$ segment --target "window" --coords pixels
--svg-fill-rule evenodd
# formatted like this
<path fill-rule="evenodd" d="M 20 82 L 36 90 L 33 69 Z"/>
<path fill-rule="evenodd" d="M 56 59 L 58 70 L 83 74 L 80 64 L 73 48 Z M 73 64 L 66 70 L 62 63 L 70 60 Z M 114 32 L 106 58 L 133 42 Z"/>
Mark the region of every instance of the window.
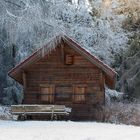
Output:
<path fill-rule="evenodd" d="M 65 64 L 68 65 L 72 65 L 73 63 L 73 55 L 67 54 L 65 57 Z"/>
<path fill-rule="evenodd" d="M 67 101 L 71 101 L 72 93 L 72 87 L 70 86 L 57 86 L 56 89 L 55 100 L 58 101 L 65 101 L 63 102 Z"/>
<path fill-rule="evenodd" d="M 85 102 L 86 98 L 85 100 L 86 86 L 84 85 L 76 85 L 78 86 L 74 86 L 74 102 L 77 103 L 81 103 Z"/>
<path fill-rule="evenodd" d="M 41 89 L 41 101 L 49 103 L 53 103 L 54 99 L 54 94 L 53 96 L 54 92 L 54 87 L 52 86 L 42 86 Z"/>

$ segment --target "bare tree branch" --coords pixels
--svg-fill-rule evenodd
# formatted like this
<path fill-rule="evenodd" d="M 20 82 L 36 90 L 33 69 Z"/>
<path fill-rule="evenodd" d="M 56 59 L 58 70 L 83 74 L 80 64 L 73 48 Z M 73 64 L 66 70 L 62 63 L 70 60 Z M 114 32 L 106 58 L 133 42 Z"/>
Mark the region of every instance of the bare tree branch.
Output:
<path fill-rule="evenodd" d="M 6 11 L 8 15 L 13 17 L 16 18 L 21 18 L 23 17 L 19 17 L 13 14 L 6 9 Z"/>
<path fill-rule="evenodd" d="M 18 7 L 23 8 L 21 6 L 13 2 L 7 0 L 3 0 L 6 2 L 14 5 Z M 23 2 L 22 1 L 22 3 L 23 3 Z M 25 3 L 24 4 L 25 6 Z"/>

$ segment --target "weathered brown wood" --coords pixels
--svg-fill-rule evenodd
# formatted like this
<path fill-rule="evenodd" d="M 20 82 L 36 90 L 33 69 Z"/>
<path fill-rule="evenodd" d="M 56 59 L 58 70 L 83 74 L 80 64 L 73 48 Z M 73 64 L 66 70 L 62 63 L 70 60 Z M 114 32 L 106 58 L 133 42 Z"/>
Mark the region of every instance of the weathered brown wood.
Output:
<path fill-rule="evenodd" d="M 77 110 L 84 110 L 76 114 L 76 115 L 88 117 L 87 116 L 91 113 L 84 109 L 83 106 L 86 106 L 90 108 L 92 107 L 88 105 L 101 104 L 104 102 L 104 92 L 103 88 L 104 86 L 102 82 L 103 75 L 101 70 L 83 58 L 83 57 L 73 50 L 68 48 L 69 47 L 65 47 L 65 52 L 62 48 L 58 48 L 53 52 L 46 59 L 46 56 L 39 61 L 35 64 L 30 67 L 27 71 L 27 78 L 28 84 L 26 93 L 24 98 L 26 98 L 24 103 L 28 103 L 33 104 L 33 103 L 48 104 L 48 103 L 53 104 L 64 104 L 67 106 L 72 106 L 73 110 L 74 109 L 76 105 Z M 65 62 L 60 59 L 58 54 L 60 51 L 62 55 L 66 55 L 62 53 L 70 54 L 72 55 L 74 59 L 73 64 L 69 65 L 65 65 Z M 54 86 L 54 90 L 50 89 L 50 88 L 53 84 Z M 77 104 L 82 104 L 78 106 L 77 105 Z M 73 112 L 74 115 L 75 111 L 71 111 Z M 50 95 L 47 95 L 47 93 L 50 94 Z M 53 96 L 51 96 L 52 92 Z M 82 107 L 80 106 L 83 105 Z"/>
<path fill-rule="evenodd" d="M 23 87 L 24 91 L 26 91 L 27 85 L 26 73 L 23 71 L 22 73 L 23 83 Z"/>
<path fill-rule="evenodd" d="M 112 83 L 112 79 L 105 74 L 102 69 L 96 66 L 96 64 L 91 63 L 91 57 L 88 57 L 86 52 L 86 57 L 82 55 L 82 52 L 78 52 L 79 49 L 74 50 L 74 47 L 69 47 L 70 44 L 64 43 L 59 44 L 56 48 L 49 53 L 49 55 L 45 55 L 45 49 L 43 55 L 40 59 L 36 59 L 36 62 L 28 66 L 22 74 L 22 78 L 24 89 L 24 99 L 23 104 L 45 104 L 64 105 L 72 108 L 71 119 L 80 118 L 94 118 L 98 111 L 99 106 L 105 103 L 105 82 L 110 85 L 115 83 Z M 30 108 L 30 111 L 34 111 L 34 108 Z M 38 107 L 35 108 L 38 109 Z"/>
<path fill-rule="evenodd" d="M 46 100 L 45 97 L 48 100 L 47 95 L 46 95 L 42 95 L 41 92 L 40 88 L 37 87 L 40 85 L 50 85 L 54 84 L 55 86 L 54 93 L 58 93 L 67 94 L 72 93 L 70 94 L 74 95 L 76 88 L 74 91 L 73 89 L 73 85 L 86 85 L 86 92 L 94 95 L 92 98 L 84 97 L 84 95 L 77 95 L 77 100 L 86 100 L 85 105 L 89 102 L 93 104 L 94 104 L 103 100 L 103 96 L 100 96 L 100 93 L 104 95 L 104 91 L 102 90 L 103 86 L 102 81 L 102 71 L 98 68 L 83 58 L 83 57 L 73 50 L 68 48 L 69 47 L 65 47 L 65 53 L 69 53 L 70 52 L 74 57 L 74 63 L 71 65 L 65 65 L 65 63 L 61 61 L 60 61 L 58 53 L 62 51 L 62 48 L 58 48 L 48 56 L 46 60 L 46 57 L 43 58 L 35 64 L 30 67 L 27 71 L 28 77 L 27 79 L 28 83 L 28 89 L 26 93 L 25 94 L 25 98 L 28 98 L 28 100 L 24 100 L 29 102 L 29 98 L 32 98 L 31 102 L 38 102 L 38 100 L 42 98 L 38 98 L 37 97 L 39 96 L 43 98 L 43 96 L 44 96 L 44 100 Z M 61 99 L 56 96 L 55 98 L 54 96 L 54 102 L 50 101 L 50 103 L 54 103 L 57 102 L 57 103 L 68 102 L 68 97 L 64 97 L 64 99 Z M 71 98 L 70 101 L 75 104 L 74 98 Z M 40 101 L 40 103 L 44 103 L 45 101 L 41 100 Z M 43 93 L 48 92 L 49 89 L 45 89 L 47 90 Z M 38 95 L 33 95 L 35 93 Z M 46 103 L 49 103 L 47 100 Z M 82 92 L 82 88 L 81 86 L 81 90 Z M 51 97 L 50 100 L 52 100 Z M 80 102 L 83 103 L 83 101 Z"/>
<path fill-rule="evenodd" d="M 60 58 L 62 59 L 60 59 L 63 64 L 64 62 L 64 44 L 62 42 L 61 47 L 61 53 Z"/>
<path fill-rule="evenodd" d="M 40 98 L 41 102 L 53 103 L 54 101 L 54 95 L 53 97 L 54 91 L 54 85 L 44 85 L 46 84 L 42 85 L 44 84 L 40 85 Z"/>
<path fill-rule="evenodd" d="M 49 114 L 51 115 L 52 118 L 54 114 L 61 115 L 69 115 L 70 111 L 71 113 L 71 108 L 68 108 L 63 105 L 27 105 L 21 104 L 23 105 L 11 105 L 11 113 L 15 115 L 25 115 L 23 116 L 30 115 Z"/>

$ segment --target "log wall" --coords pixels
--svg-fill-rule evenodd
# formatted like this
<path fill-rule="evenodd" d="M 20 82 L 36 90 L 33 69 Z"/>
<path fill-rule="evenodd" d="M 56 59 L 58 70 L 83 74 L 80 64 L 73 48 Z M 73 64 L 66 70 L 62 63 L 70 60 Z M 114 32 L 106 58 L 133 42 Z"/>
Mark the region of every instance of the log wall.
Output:
<path fill-rule="evenodd" d="M 26 86 L 24 90 L 25 91 L 24 95 L 24 99 L 23 103 L 26 104 L 63 104 L 67 106 L 72 107 L 73 112 L 72 114 L 73 118 L 78 111 L 79 116 L 92 116 L 93 113 L 95 113 L 94 108 L 94 106 L 101 104 L 104 104 L 104 76 L 101 70 L 94 65 L 92 64 L 77 52 L 65 44 L 65 47 L 62 47 L 61 45 L 54 50 L 48 55 L 44 57 L 40 60 L 34 64 L 29 67 L 25 72 L 24 70 L 24 81 L 26 81 Z"/>

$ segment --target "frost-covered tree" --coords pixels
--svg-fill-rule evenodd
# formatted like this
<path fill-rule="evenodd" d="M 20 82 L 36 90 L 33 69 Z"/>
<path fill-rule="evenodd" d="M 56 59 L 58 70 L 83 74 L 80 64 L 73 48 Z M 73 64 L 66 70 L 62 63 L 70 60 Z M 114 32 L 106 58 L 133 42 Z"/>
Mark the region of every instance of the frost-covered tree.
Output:
<path fill-rule="evenodd" d="M 0 84 L 0 96 L 6 98 L 7 96 L 12 97 L 11 94 L 18 91 L 17 98 L 20 93 L 19 86 L 13 81 L 8 83 L 9 79 L 7 73 L 14 65 L 21 61 L 30 54 L 41 45 L 37 45 L 44 43 L 48 39 L 62 32 L 69 35 L 77 41 L 91 53 L 99 57 L 108 64 L 111 65 L 114 61 L 114 55 L 120 48 L 124 48 L 127 41 L 127 37 L 125 31 L 121 28 L 123 20 L 127 17 L 122 14 L 116 12 L 121 5 L 121 2 L 118 0 L 62 0 L 0 0 L 0 62 L 1 66 L 0 73 L 0 82 L 3 84 Z"/>

